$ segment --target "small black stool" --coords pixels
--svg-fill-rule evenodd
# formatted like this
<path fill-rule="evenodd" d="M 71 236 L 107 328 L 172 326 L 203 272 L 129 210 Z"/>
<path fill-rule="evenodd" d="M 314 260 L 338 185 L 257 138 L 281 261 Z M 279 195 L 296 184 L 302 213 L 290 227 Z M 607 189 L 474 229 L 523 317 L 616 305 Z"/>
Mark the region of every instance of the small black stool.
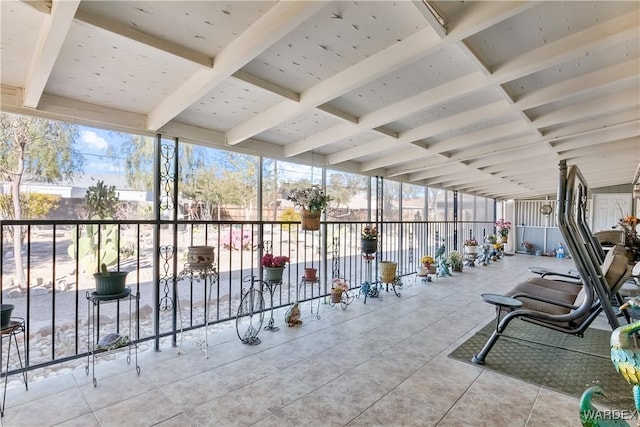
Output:
<path fill-rule="evenodd" d="M 496 306 L 496 333 L 498 333 L 499 335 L 498 328 L 500 320 L 500 313 L 503 308 L 505 308 L 511 311 L 522 307 L 522 302 L 514 298 L 497 294 L 485 293 L 480 295 L 485 302 L 492 304 Z"/>

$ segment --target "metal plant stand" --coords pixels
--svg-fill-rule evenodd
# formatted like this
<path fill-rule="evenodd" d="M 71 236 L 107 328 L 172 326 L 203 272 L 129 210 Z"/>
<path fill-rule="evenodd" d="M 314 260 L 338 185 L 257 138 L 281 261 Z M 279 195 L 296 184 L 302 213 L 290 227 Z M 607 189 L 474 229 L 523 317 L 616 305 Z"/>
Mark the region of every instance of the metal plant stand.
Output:
<path fill-rule="evenodd" d="M 205 353 L 205 358 L 209 358 L 208 349 L 208 330 L 212 288 L 213 284 L 217 282 L 218 274 L 214 265 L 202 266 L 193 266 L 187 263 L 179 274 L 177 280 L 188 279 L 191 281 L 203 282 L 204 286 L 204 294 L 203 298 L 204 306 L 204 339 L 198 342 L 198 347 Z M 177 306 L 178 315 L 180 322 L 180 340 L 178 354 L 181 353 L 184 331 L 180 301 L 178 294 L 178 287 L 176 287 L 176 292 L 175 299 Z"/>
<path fill-rule="evenodd" d="M 361 284 L 360 291 L 357 296 L 359 297 L 362 294 L 364 297 L 364 305 L 367 301 L 367 297 L 377 298 L 382 299 L 379 288 L 377 284 L 372 283 L 372 262 L 375 258 L 375 254 L 371 254 L 363 253 L 362 255 L 364 260 L 366 264 L 365 281 Z"/>
<path fill-rule="evenodd" d="M 140 375 L 140 368 L 137 357 L 137 342 L 139 338 L 139 305 L 140 293 L 132 293 L 130 288 L 125 288 L 124 292 L 117 294 L 100 295 L 93 291 L 86 291 L 87 307 L 87 345 L 88 351 L 85 371 L 88 376 L 91 366 L 92 378 L 94 387 L 97 387 L 97 380 L 95 376 L 95 363 L 97 355 L 109 353 L 116 350 L 123 349 L 128 349 L 127 360 L 127 364 L 131 364 L 131 359 L 132 353 L 135 357 L 135 365 L 137 374 Z M 125 336 L 118 333 L 107 334 L 101 342 L 99 329 L 100 309 L 101 305 L 111 303 L 116 303 L 119 307 L 119 301 L 129 301 L 128 320 L 128 330 L 129 336 Z M 135 340 L 132 339 L 133 333 L 132 306 L 134 300 L 135 302 L 135 314 L 136 318 L 135 325 Z"/>
<path fill-rule="evenodd" d="M 320 277 L 318 276 L 313 279 L 307 279 L 306 277 L 302 276 L 297 289 L 296 294 L 298 303 L 300 300 L 300 288 L 306 289 L 306 285 L 310 283 L 311 293 L 310 302 L 311 310 L 311 314 L 315 313 L 314 312 L 313 308 L 314 292 L 314 288 L 317 288 L 318 294 L 317 298 L 317 303 L 316 318 L 319 320 L 321 317 L 319 313 L 320 305 Z M 305 294 L 306 297 L 306 291 Z"/>
<path fill-rule="evenodd" d="M 264 284 L 268 290 L 270 295 L 270 318 L 267 325 L 263 329 L 273 332 L 278 331 L 279 327 L 274 326 L 274 314 L 273 316 L 274 310 L 273 299 L 275 290 L 277 286 L 282 285 L 282 280 L 264 280 Z"/>
<path fill-rule="evenodd" d="M 9 338 L 6 365 L 4 375 L 4 386 L 2 404 L 0 408 L 0 416 L 4 416 L 7 383 L 9 370 L 9 365 L 11 353 L 12 341 L 14 341 L 20 365 L 20 373 L 22 374 L 25 385 L 25 389 L 28 390 L 28 386 L 27 373 L 24 367 L 17 338 L 18 334 L 23 336 L 23 354 L 26 356 L 25 322 L 23 318 L 11 318 L 7 326 L 1 329 L 0 330 L 0 339 Z M 0 347 L 0 367 L 2 366 L 1 359 L 2 355 L 1 346 Z"/>

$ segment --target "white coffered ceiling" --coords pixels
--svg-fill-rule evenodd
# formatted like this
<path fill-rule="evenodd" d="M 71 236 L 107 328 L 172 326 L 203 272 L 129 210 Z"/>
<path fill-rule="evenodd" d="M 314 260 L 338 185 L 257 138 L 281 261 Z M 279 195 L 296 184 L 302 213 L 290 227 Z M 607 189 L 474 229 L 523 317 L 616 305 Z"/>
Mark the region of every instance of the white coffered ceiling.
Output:
<path fill-rule="evenodd" d="M 636 1 L 553 2 L 361 1 L 314 2 L 310 1 L 1 1 L 1 60 L 2 110 L 27 113 L 132 132 L 162 133 L 197 143 L 297 161 L 501 199 L 555 194 L 559 160 L 579 165 L 592 188 L 631 183 L 640 162 L 640 3 Z M 432 13 L 429 5 L 442 17 L 443 27 Z"/>

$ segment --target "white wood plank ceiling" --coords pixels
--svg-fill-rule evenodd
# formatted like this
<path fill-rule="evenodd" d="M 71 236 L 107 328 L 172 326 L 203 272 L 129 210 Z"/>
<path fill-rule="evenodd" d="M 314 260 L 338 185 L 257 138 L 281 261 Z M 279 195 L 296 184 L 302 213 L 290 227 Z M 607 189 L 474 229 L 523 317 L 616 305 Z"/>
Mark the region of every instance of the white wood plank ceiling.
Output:
<path fill-rule="evenodd" d="M 152 134 L 158 132 L 200 144 L 231 149 L 501 199 L 539 196 L 556 193 L 557 165 L 561 158 L 579 166 L 593 188 L 631 183 L 640 163 L 640 3 L 636 1 L 553 1 L 531 2 L 388 1 L 284 2 L 262 1 L 1 1 L 1 56 L 2 110 L 32 114 L 113 129 Z"/>

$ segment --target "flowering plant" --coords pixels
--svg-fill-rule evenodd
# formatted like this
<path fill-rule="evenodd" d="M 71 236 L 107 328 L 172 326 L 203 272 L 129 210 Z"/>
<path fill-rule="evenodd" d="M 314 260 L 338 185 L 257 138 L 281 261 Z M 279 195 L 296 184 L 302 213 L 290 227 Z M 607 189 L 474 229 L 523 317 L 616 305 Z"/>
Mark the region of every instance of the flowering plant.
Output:
<path fill-rule="evenodd" d="M 501 251 L 504 248 L 502 243 L 495 243 L 493 246 L 495 250 Z"/>
<path fill-rule="evenodd" d="M 640 221 L 636 216 L 630 215 L 620 219 L 618 223 L 618 226 L 625 230 L 627 232 L 635 232 L 636 227 Z"/>
<path fill-rule="evenodd" d="M 368 225 L 363 228 L 362 233 L 362 238 L 367 239 L 377 239 L 378 233 L 376 227 L 373 227 Z"/>
<path fill-rule="evenodd" d="M 274 256 L 268 253 L 263 255 L 261 262 L 263 267 L 272 268 L 281 268 L 285 266 L 285 264 L 290 262 L 289 257 L 285 256 Z"/>
<path fill-rule="evenodd" d="M 289 200 L 293 201 L 296 206 L 307 210 L 319 212 L 324 210 L 332 199 L 324 193 L 324 190 L 317 186 L 312 186 L 312 187 L 301 189 L 294 188 L 290 190 L 288 197 Z"/>
<path fill-rule="evenodd" d="M 422 257 L 421 257 L 420 261 L 422 264 L 429 263 L 427 264 L 432 264 L 435 262 L 433 257 L 426 255 Z"/>
<path fill-rule="evenodd" d="M 478 246 L 478 242 L 475 238 L 471 238 L 466 240 L 465 239 L 464 246 Z"/>
<path fill-rule="evenodd" d="M 630 215 L 620 219 L 618 223 L 618 227 L 624 231 L 625 235 L 625 248 L 633 254 L 634 258 L 637 258 L 640 254 L 640 238 L 638 235 L 636 228 L 640 220 L 640 219 L 632 215 Z"/>
<path fill-rule="evenodd" d="M 462 263 L 462 256 L 459 252 L 455 251 L 451 251 L 449 254 L 448 259 L 448 263 L 452 265 L 458 265 Z"/>
<path fill-rule="evenodd" d="M 507 221 L 502 218 L 495 222 L 495 224 L 497 233 L 501 235 L 503 237 L 507 237 L 512 226 L 511 222 Z"/>
<path fill-rule="evenodd" d="M 331 284 L 332 289 L 336 290 L 340 289 L 342 291 L 346 291 L 350 288 L 349 287 L 345 279 L 339 278 L 334 278 L 332 281 L 332 286 Z"/>

